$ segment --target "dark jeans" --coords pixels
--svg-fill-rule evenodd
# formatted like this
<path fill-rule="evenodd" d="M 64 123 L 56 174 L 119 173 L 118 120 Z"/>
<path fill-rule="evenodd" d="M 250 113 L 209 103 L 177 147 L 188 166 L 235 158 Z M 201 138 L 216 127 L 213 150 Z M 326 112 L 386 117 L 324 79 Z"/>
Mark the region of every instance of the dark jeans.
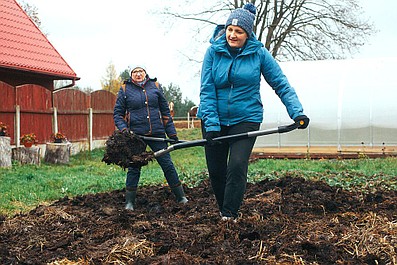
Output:
<path fill-rule="evenodd" d="M 257 137 L 253 137 L 234 141 L 231 141 L 220 144 L 205 147 L 206 160 L 212 188 L 216 198 L 219 209 L 223 216 L 238 217 L 238 212 L 244 197 L 247 181 L 248 161 Z M 240 123 L 232 126 L 221 126 L 221 135 L 231 135 L 258 130 L 261 125 L 258 123 Z M 205 131 L 202 127 L 203 135 L 205 138 Z"/>
<path fill-rule="evenodd" d="M 171 158 L 169 153 L 156 158 L 157 161 L 161 167 L 163 171 L 168 184 L 170 187 L 179 186 L 180 182 L 178 175 Z M 138 185 L 140 177 L 141 168 L 129 167 L 128 170 L 126 180 L 126 188 L 130 190 L 136 189 Z M 156 152 L 157 151 L 166 148 L 168 144 L 164 142 L 152 141 L 144 141 L 148 144 L 152 151 Z M 164 138 L 166 136 L 153 136 L 158 137 Z"/>

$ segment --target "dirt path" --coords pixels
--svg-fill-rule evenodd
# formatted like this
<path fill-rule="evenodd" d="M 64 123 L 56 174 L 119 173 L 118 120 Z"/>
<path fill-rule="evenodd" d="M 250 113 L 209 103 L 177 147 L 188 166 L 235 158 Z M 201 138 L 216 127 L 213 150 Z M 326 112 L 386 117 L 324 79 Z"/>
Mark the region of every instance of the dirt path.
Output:
<path fill-rule="evenodd" d="M 124 192 L 120 191 L 62 199 L 49 206 L 41 206 L 24 215 L 18 215 L 11 219 L 1 218 L 0 235 L 0 264 L 212 264 L 397 264 L 397 192 L 384 192 L 368 195 L 348 192 L 319 182 L 310 182 L 298 177 L 280 176 L 279 180 L 261 182 L 247 187 L 246 196 L 238 223 L 227 223 L 220 221 L 211 189 L 206 181 L 194 189 L 185 189 L 190 200 L 186 207 L 178 205 L 167 187 L 149 187 L 140 189 L 136 212 L 128 212 L 123 209 Z"/>

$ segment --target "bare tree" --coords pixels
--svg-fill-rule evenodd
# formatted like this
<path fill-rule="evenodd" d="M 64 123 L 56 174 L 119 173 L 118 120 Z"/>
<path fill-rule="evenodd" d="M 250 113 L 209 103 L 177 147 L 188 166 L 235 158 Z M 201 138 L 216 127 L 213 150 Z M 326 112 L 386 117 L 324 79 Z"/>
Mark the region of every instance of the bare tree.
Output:
<path fill-rule="evenodd" d="M 88 94 L 93 92 L 94 90 L 93 88 L 89 86 L 85 87 L 83 87 L 75 86 L 75 88 L 80 90 Z"/>
<path fill-rule="evenodd" d="M 39 17 L 38 10 L 38 8 L 32 4 L 26 3 L 26 2 L 22 0 L 19 0 L 17 1 L 22 8 L 25 12 L 36 25 L 39 28 L 41 28 L 41 21 Z"/>
<path fill-rule="evenodd" d="M 376 32 L 374 26 L 367 20 L 363 18 L 363 10 L 358 4 L 358 0 L 252 0 L 248 1 L 238 0 L 219 0 L 210 2 L 212 6 L 205 6 L 200 9 L 196 4 L 194 8 L 190 6 L 198 1 L 186 1 L 184 7 L 188 10 L 196 10 L 195 12 L 183 11 L 176 11 L 165 8 L 161 13 L 169 17 L 201 23 L 202 25 L 195 29 L 199 32 L 205 25 L 224 24 L 231 10 L 242 6 L 247 2 L 253 3 L 257 8 L 256 19 L 254 29 L 257 37 L 272 54 L 276 58 L 281 61 L 290 60 L 306 60 L 341 59 L 354 54 L 363 45 L 369 36 Z"/>

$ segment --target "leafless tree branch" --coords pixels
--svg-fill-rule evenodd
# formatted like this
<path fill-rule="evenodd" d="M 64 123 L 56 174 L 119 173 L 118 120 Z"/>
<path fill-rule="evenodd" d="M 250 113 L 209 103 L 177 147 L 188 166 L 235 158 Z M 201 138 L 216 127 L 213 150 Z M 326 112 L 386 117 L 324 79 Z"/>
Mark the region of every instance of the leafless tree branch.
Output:
<path fill-rule="evenodd" d="M 362 9 L 358 4 L 358 0 L 252 0 L 246 1 L 240 0 L 213 0 L 212 5 L 199 8 L 191 6 L 199 1 L 186 1 L 186 9 L 192 8 L 195 12 L 173 11 L 165 10 L 161 14 L 177 19 L 194 21 L 208 25 L 221 24 L 225 22 L 231 10 L 242 6 L 247 2 L 255 4 L 257 8 L 256 20 L 254 26 L 255 33 L 259 40 L 263 42 L 266 48 L 280 61 L 291 60 L 310 60 L 333 59 L 342 59 L 355 52 L 364 45 L 368 37 L 376 32 L 374 25 L 363 18 Z"/>

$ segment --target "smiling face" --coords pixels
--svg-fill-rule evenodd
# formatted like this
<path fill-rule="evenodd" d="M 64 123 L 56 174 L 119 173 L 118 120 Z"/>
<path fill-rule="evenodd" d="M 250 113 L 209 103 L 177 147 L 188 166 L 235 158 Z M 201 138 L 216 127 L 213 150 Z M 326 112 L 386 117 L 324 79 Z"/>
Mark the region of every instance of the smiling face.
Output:
<path fill-rule="evenodd" d="M 241 27 L 232 25 L 229 25 L 226 30 L 226 38 L 229 45 L 233 48 L 239 48 L 243 47 L 248 37 L 247 33 Z"/>
<path fill-rule="evenodd" d="M 137 83 L 144 81 L 145 77 L 146 77 L 146 73 L 144 69 L 138 67 L 136 68 L 131 71 L 131 75 L 132 79 L 134 82 L 139 82 Z"/>

